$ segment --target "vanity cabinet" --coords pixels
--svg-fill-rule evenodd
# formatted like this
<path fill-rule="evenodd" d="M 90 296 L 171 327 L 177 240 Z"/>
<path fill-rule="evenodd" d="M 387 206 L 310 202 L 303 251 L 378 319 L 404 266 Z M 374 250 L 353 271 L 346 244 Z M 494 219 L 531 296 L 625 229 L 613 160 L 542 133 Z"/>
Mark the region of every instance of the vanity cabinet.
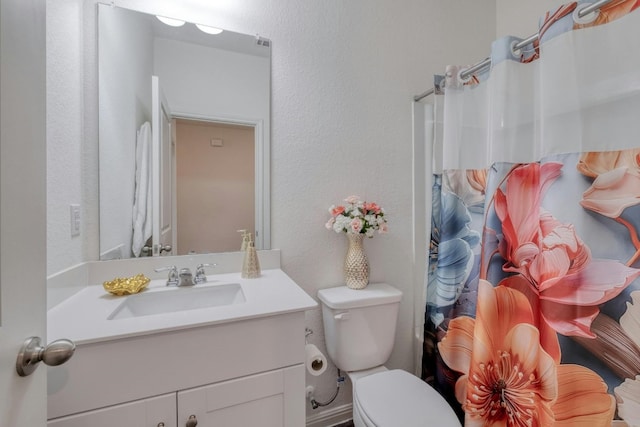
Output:
<path fill-rule="evenodd" d="M 155 427 L 163 421 L 165 427 L 186 426 L 190 416 L 195 415 L 199 427 L 222 426 L 298 427 L 305 424 L 304 311 L 271 316 L 120 339 L 79 345 L 74 356 L 67 364 L 48 370 L 48 427 Z"/>
<path fill-rule="evenodd" d="M 295 396 L 301 391 L 295 386 L 304 375 L 304 366 L 295 366 L 287 368 L 254 375 L 201 387 L 95 410 L 56 419 L 48 421 L 48 427 L 167 427 L 188 426 L 189 421 L 203 427 L 230 426 L 257 426 L 266 427 L 299 426 L 298 412 L 294 406 L 299 403 Z"/>

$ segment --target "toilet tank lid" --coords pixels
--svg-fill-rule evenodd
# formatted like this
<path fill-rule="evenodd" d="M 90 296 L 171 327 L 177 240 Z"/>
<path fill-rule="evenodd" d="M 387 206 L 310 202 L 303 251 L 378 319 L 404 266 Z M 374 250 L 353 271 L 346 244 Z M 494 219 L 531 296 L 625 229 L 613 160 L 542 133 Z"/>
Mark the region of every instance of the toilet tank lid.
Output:
<path fill-rule="evenodd" d="M 347 309 L 378 305 L 399 302 L 402 296 L 402 292 L 395 288 L 385 283 L 375 283 L 369 285 L 363 289 L 355 290 L 344 286 L 322 289 L 318 291 L 318 298 L 327 306 L 333 309 Z"/>

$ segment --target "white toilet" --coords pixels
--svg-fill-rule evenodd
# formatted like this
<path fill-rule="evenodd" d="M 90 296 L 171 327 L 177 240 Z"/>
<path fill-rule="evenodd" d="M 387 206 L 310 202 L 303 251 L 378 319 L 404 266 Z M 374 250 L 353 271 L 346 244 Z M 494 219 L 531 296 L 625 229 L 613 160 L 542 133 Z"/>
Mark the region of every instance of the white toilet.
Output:
<path fill-rule="evenodd" d="M 440 394 L 423 381 L 403 370 L 389 370 L 384 366 L 393 348 L 398 311 L 402 292 L 386 284 L 371 284 L 362 290 L 354 290 L 344 286 L 318 290 L 318 296 L 322 304 L 323 319 L 327 349 L 330 357 L 337 367 L 347 373 L 353 385 L 353 419 L 355 427 L 415 427 L 420 426 L 459 427 L 460 423 L 453 410 Z"/>

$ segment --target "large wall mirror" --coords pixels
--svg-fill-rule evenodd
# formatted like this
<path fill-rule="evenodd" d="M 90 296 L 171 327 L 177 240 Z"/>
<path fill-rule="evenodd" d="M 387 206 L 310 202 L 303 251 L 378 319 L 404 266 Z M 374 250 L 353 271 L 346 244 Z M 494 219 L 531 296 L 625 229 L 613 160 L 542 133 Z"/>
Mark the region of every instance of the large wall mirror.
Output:
<path fill-rule="evenodd" d="M 270 41 L 264 38 L 182 22 L 106 5 L 99 5 L 98 16 L 100 259 L 238 251 L 242 240 L 237 230 L 246 230 L 254 235 L 257 249 L 270 248 L 269 152 L 270 142 Z"/>

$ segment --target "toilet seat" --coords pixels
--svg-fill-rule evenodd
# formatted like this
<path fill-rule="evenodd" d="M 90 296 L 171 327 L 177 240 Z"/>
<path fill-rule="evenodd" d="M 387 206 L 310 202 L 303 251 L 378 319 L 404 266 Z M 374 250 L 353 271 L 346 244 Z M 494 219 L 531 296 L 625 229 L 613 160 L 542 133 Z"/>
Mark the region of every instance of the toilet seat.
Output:
<path fill-rule="evenodd" d="M 460 423 L 455 413 L 443 397 L 427 384 L 418 378 L 402 370 L 391 370 L 366 376 L 356 381 L 353 392 L 354 404 L 366 425 L 373 427 L 393 427 L 397 426 L 410 427 L 428 426 L 449 427 L 459 427 Z"/>

